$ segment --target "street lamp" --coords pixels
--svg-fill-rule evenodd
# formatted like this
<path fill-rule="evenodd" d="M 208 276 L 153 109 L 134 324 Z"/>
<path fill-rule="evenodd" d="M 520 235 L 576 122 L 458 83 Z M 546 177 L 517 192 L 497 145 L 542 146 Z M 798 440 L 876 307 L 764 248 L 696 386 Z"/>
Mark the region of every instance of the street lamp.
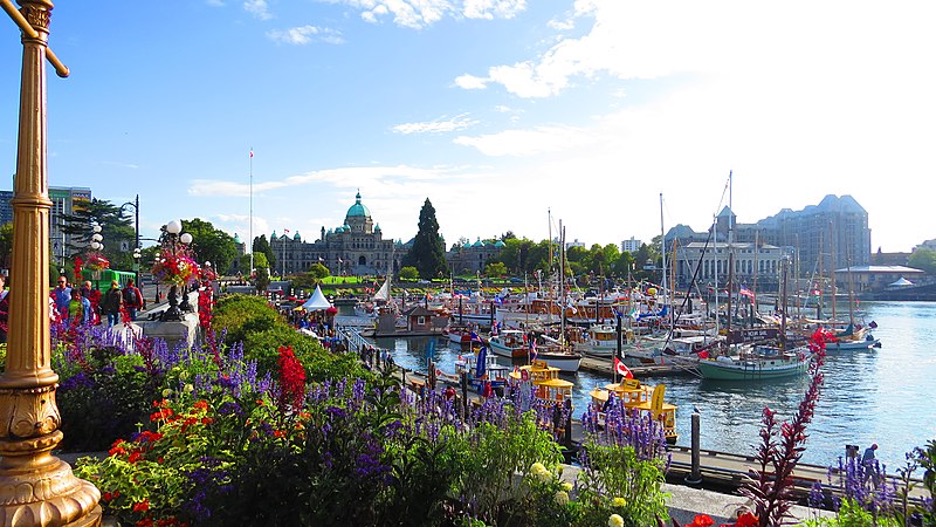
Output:
<path fill-rule="evenodd" d="M 134 271 L 135 274 L 134 281 L 138 288 L 140 286 L 139 277 L 139 254 L 140 242 L 139 219 L 139 195 L 137 194 L 133 202 L 127 202 L 120 206 L 120 210 L 122 211 L 124 207 L 130 206 L 134 208 L 135 217 L 134 222 L 135 229 L 134 258 L 137 262 Z"/>
<path fill-rule="evenodd" d="M 188 247 L 194 239 L 190 233 L 182 233 L 182 223 L 177 220 L 171 220 L 162 229 L 161 243 L 167 254 L 161 258 L 178 258 L 187 256 Z M 167 296 L 169 304 L 168 309 L 164 311 L 160 317 L 160 321 L 183 321 L 183 311 L 191 311 L 191 306 L 187 297 L 187 285 L 183 284 L 182 295 L 182 302 L 178 301 L 178 286 L 173 283 Z"/>

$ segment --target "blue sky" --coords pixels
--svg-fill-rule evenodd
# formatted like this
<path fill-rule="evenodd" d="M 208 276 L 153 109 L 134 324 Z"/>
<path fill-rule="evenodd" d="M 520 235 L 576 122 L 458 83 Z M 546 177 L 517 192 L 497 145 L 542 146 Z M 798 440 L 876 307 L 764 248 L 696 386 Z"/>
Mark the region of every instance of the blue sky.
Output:
<path fill-rule="evenodd" d="M 908 251 L 936 234 L 925 214 L 932 208 L 931 181 L 936 165 L 936 75 L 931 65 L 936 36 L 930 27 L 936 7 L 926 2 L 685 2 L 469 0 L 207 0 L 131 2 L 58 2 L 52 13 L 50 46 L 73 73 L 63 80 L 48 72 L 49 181 L 52 186 L 90 186 L 95 196 L 119 204 L 140 195 L 142 236 L 152 237 L 169 218 L 201 218 L 234 235 L 298 232 L 308 241 L 341 224 L 358 191 L 387 238 L 407 240 L 416 234 L 420 207 L 430 199 L 447 244 L 514 233 L 539 241 L 563 224 L 568 241 L 608 244 L 635 237 L 646 241 L 678 223 L 703 231 L 729 199 L 724 193 L 729 171 L 733 171 L 731 205 L 741 223 L 753 222 L 787 208 L 799 210 L 829 194 L 853 196 L 869 213 L 873 251 Z M 18 28 L 3 14 L 0 35 L 0 172 L 14 173 L 21 52 Z"/>

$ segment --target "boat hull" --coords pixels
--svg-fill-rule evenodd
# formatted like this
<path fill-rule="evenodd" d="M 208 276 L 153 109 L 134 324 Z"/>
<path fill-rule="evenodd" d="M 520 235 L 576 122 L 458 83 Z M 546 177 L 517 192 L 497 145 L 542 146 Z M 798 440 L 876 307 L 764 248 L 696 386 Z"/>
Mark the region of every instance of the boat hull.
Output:
<path fill-rule="evenodd" d="M 807 372 L 809 360 L 801 360 L 789 361 L 781 359 L 773 360 L 747 360 L 734 358 L 729 361 L 709 360 L 698 361 L 697 367 L 702 377 L 706 379 L 729 381 L 751 381 L 777 379 L 799 375 Z"/>

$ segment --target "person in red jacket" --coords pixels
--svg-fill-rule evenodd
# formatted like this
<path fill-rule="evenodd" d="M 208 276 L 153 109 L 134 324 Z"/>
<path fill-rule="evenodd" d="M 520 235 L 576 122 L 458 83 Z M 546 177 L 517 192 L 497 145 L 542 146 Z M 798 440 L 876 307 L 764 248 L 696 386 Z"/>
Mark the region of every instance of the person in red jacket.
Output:
<path fill-rule="evenodd" d="M 123 290 L 123 302 L 124 306 L 127 310 L 129 317 L 131 321 L 135 320 L 137 315 L 137 310 L 142 310 L 144 306 L 144 302 L 142 294 L 139 289 L 135 286 L 134 282 L 131 278 Z"/>

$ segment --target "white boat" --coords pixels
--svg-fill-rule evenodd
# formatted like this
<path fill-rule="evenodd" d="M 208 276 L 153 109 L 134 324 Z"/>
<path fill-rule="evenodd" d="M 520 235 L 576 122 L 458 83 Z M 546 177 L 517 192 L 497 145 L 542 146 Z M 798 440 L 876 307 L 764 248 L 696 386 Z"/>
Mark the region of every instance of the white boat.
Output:
<path fill-rule="evenodd" d="M 573 351 L 589 356 L 604 358 L 610 358 L 617 352 L 618 342 L 618 331 L 616 325 L 606 324 L 594 324 L 582 332 L 581 341 L 573 341 Z M 622 329 L 622 345 L 633 341 L 633 333 Z"/>
<path fill-rule="evenodd" d="M 565 372 L 578 372 L 582 358 L 581 354 L 567 350 L 560 346 L 554 341 L 544 340 L 542 336 L 532 338 L 537 342 L 532 346 L 525 332 L 511 329 L 504 329 L 497 335 L 489 337 L 489 346 L 492 352 L 499 356 L 509 358 L 513 361 L 529 363 L 535 360 L 540 360 L 553 367 Z"/>

